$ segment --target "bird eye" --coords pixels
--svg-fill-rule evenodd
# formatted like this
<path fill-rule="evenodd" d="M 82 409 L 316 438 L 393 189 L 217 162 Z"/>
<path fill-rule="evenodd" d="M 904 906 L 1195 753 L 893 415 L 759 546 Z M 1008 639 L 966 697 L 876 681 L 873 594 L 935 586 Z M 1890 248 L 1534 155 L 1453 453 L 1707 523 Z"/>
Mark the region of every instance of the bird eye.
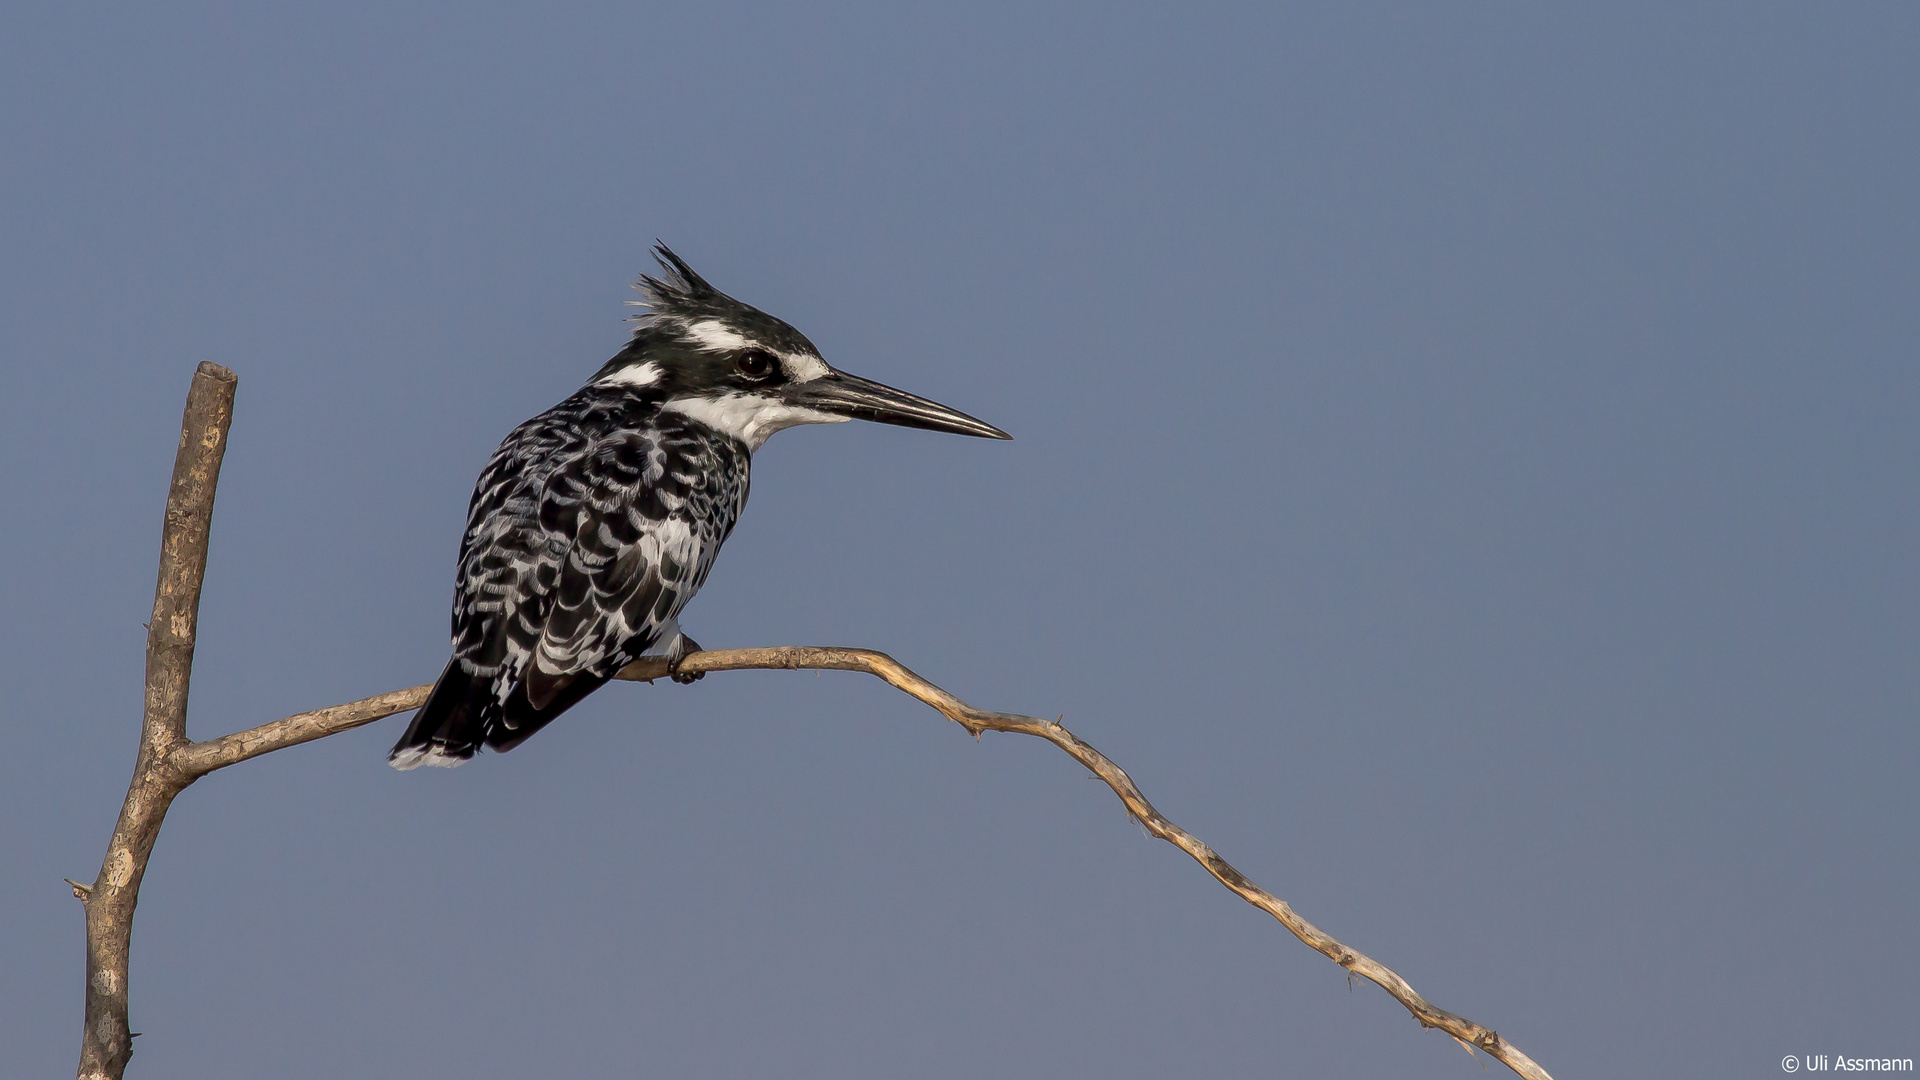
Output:
<path fill-rule="evenodd" d="M 773 359 L 764 351 L 754 350 L 742 354 L 737 361 L 738 370 L 749 377 L 758 378 L 768 375 L 773 370 Z"/>

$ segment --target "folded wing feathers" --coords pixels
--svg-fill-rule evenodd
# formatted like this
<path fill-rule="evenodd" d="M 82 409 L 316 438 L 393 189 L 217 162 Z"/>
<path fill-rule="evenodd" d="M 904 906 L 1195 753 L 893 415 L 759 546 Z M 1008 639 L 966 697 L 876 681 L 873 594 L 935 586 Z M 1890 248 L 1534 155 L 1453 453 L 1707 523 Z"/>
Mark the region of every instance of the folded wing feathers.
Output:
<path fill-rule="evenodd" d="M 521 688 L 535 711 L 562 697 L 575 676 L 592 676 L 595 685 L 650 648 L 675 625 L 679 611 L 700 587 L 746 499 L 748 459 L 743 446 L 671 413 L 655 412 L 640 425 L 596 414 L 621 407 L 617 394 L 589 387 L 511 433 L 484 470 L 471 505 L 454 611 L 454 659 L 473 675 L 490 744 L 507 720 L 507 704 Z"/>

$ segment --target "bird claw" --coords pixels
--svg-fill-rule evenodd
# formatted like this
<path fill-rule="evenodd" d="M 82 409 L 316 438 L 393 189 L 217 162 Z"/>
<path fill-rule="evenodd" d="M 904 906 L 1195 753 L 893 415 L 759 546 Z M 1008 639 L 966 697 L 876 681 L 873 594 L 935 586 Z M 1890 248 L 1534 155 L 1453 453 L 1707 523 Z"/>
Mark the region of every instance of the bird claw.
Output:
<path fill-rule="evenodd" d="M 678 669 L 681 662 L 688 655 L 701 651 L 701 647 L 692 639 L 682 634 L 678 639 L 670 661 L 669 676 L 675 683 L 689 685 L 705 677 L 705 672 L 681 673 Z"/>

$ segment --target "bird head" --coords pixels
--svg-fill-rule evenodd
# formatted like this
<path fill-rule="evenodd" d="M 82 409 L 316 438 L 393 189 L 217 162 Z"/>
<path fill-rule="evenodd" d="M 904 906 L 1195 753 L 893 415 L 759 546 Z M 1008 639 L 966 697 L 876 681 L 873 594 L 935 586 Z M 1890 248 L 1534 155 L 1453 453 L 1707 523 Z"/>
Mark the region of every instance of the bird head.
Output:
<path fill-rule="evenodd" d="M 662 408 L 678 412 L 736 438 L 755 450 L 774 432 L 802 424 L 843 422 L 858 419 L 987 438 L 1010 439 L 1002 430 L 947 406 L 832 368 L 805 336 L 787 323 L 716 290 L 662 243 L 653 250 L 662 276 L 644 275 L 638 284 L 646 310 L 630 343 L 594 376 L 594 385 L 629 388 L 659 399 Z"/>

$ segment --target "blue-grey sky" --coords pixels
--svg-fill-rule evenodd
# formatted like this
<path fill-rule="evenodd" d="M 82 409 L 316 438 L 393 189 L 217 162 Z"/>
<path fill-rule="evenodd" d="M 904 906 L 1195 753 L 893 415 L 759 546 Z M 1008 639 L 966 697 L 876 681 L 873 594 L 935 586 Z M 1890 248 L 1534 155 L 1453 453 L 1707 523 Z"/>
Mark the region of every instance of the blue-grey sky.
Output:
<path fill-rule="evenodd" d="M 1157 805 L 1334 935 L 1397 969 L 1434 1002 L 1497 1029 L 1559 1076 L 1773 1076 L 1786 1053 L 1920 1056 L 1920 563 L 1920 11 L 1909 5 L 991 5 L 272 5 L 15 5 L 0 31 L 0 430 L 7 749 L 0 777 L 0 1073 L 57 1077 L 73 1067 L 81 1015 L 81 916 L 61 877 L 93 877 L 132 764 L 161 511 L 186 384 L 200 359 L 234 368 L 240 395 L 216 516 L 189 730 L 200 738 L 432 678 L 445 660 L 453 557 L 474 475 L 509 428 L 568 394 L 623 343 L 630 285 L 658 236 L 721 287 L 796 324 L 840 367 L 945 401 L 1015 433 L 1001 444 L 860 424 L 782 433 L 757 456 L 753 503 L 684 623 L 707 646 L 829 642 L 882 648 L 981 707 L 1056 715 L 1129 769 Z M 1130 825 L 1109 792 L 1044 743 L 964 733 L 873 679 L 749 672 L 603 691 L 521 749 L 455 770 L 396 774 L 382 760 L 403 719 L 248 763 L 190 788 L 167 821 L 139 907 L 132 968 L 136 1077 L 1486 1077 L 1480 1065 Z"/>

